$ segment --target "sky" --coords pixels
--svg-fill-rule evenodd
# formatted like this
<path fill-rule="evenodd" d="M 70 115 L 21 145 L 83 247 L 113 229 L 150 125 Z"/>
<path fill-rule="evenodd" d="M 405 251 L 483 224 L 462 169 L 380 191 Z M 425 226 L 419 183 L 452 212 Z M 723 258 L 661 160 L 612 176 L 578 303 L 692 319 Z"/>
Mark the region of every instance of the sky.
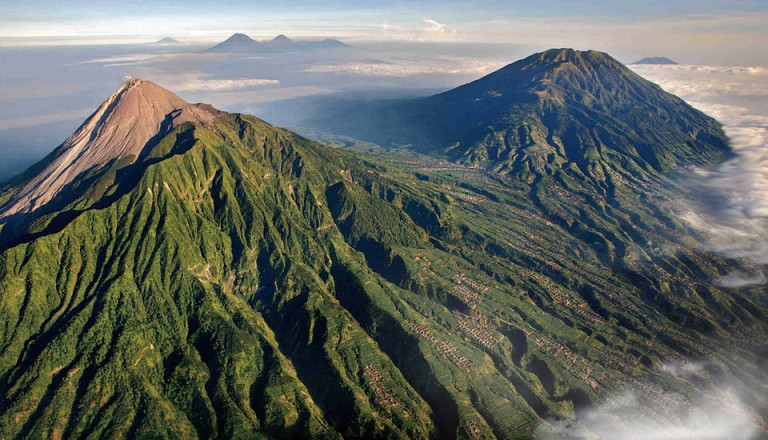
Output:
<path fill-rule="evenodd" d="M 681 58 L 683 62 L 736 65 L 768 65 L 768 54 L 758 48 L 768 46 L 768 2 L 764 0 L 717 1 L 713 0 L 616 0 L 434 1 L 292 1 L 170 1 L 107 0 L 92 2 L 41 0 L 26 2 L 2 0 L 0 4 L 0 45 L 21 44 L 70 38 L 77 42 L 135 42 L 168 35 L 188 41 L 213 41 L 238 31 L 264 38 L 282 33 L 298 36 L 331 36 L 351 40 L 402 40 L 537 44 L 558 47 L 590 48 L 628 54 L 655 54 Z"/>

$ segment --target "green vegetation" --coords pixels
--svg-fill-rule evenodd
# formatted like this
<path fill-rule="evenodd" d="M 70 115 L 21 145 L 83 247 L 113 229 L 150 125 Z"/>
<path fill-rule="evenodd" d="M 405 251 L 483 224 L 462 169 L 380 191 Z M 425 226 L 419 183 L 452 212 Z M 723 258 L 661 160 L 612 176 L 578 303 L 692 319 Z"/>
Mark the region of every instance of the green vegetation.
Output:
<path fill-rule="evenodd" d="M 373 104 L 367 102 L 326 109 L 311 123 L 332 132 L 374 141 L 384 146 L 410 145 L 413 150 L 432 155 L 439 155 L 467 165 L 489 168 L 498 173 L 513 175 L 530 183 L 540 175 L 567 174 L 575 178 L 589 180 L 590 190 L 611 191 L 612 180 L 674 169 L 681 165 L 714 163 L 730 155 L 720 124 L 654 84 L 642 78 L 604 52 L 552 49 L 520 60 L 473 82 L 443 93 L 425 98 Z"/>
<path fill-rule="evenodd" d="M 579 148 L 581 160 L 568 155 L 531 168 L 533 179 L 522 178 L 515 161 L 498 161 L 486 168 L 477 166 L 476 153 L 456 155 L 457 163 L 402 151 L 363 157 L 318 144 L 248 116 L 221 113 L 213 126 L 181 124 L 136 164 L 115 163 L 84 177 L 36 217 L 10 219 L 0 232 L 0 390 L 0 438 L 252 438 L 256 437 L 381 438 L 526 438 L 551 430 L 546 419 L 571 419 L 617 389 L 628 389 L 648 399 L 648 415 L 676 417 L 661 397 L 666 389 L 699 399 L 708 381 L 729 382 L 754 406 L 761 399 L 761 360 L 766 352 L 767 299 L 763 288 L 720 290 L 710 281 L 740 266 L 692 247 L 696 237 L 665 208 L 677 195 L 663 171 L 702 150 L 698 163 L 723 157 L 716 147 L 725 141 L 717 125 L 711 125 L 712 143 L 694 142 L 684 149 L 671 149 L 659 139 L 649 148 L 672 162 L 625 159 L 634 153 Z M 708 364 L 694 381 L 660 374 L 659 366 L 669 360 L 707 357 Z M 667 123 L 656 131 L 674 134 L 676 125 Z"/>

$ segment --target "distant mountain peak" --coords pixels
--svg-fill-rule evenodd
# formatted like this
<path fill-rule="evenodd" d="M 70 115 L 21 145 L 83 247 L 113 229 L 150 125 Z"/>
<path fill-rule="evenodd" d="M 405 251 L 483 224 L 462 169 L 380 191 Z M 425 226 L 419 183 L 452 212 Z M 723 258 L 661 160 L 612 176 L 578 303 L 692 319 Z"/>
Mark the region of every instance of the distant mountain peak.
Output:
<path fill-rule="evenodd" d="M 632 63 L 633 65 L 638 64 L 649 64 L 670 65 L 674 65 L 678 64 L 678 63 L 668 58 L 664 57 L 646 57 Z"/>
<path fill-rule="evenodd" d="M 247 35 L 242 33 L 236 33 L 232 35 L 224 42 L 231 42 L 244 43 L 253 42 L 257 42 L 251 38 Z"/>
<path fill-rule="evenodd" d="M 288 43 L 293 42 L 293 41 L 283 34 L 280 34 L 271 40 L 272 43 Z"/>
<path fill-rule="evenodd" d="M 206 50 L 209 52 L 248 52 L 253 51 L 260 47 L 262 44 L 243 33 L 235 33 L 222 42 Z"/>
<path fill-rule="evenodd" d="M 339 40 L 327 39 L 319 41 L 296 41 L 292 40 L 282 33 L 271 40 L 261 43 L 254 40 L 244 34 L 235 34 L 226 40 L 208 49 L 207 52 L 241 53 L 264 52 L 287 52 L 326 49 L 337 49 L 350 47 Z"/>
<path fill-rule="evenodd" d="M 641 77 L 606 53 L 592 50 L 582 51 L 565 48 L 558 48 L 531 55 L 473 82 L 424 101 L 446 113 L 448 105 L 455 107 L 455 120 L 449 125 L 467 127 L 460 137 L 449 138 L 437 133 L 444 146 L 458 143 L 448 154 L 469 163 L 502 163 L 501 168 L 518 166 L 528 150 L 527 145 L 535 144 L 539 150 L 561 155 L 563 161 L 581 163 L 585 175 L 591 163 L 614 160 L 609 155 L 601 156 L 600 152 L 614 150 L 643 167 L 667 169 L 682 163 L 709 163 L 723 158 L 727 153 L 727 145 L 717 122 L 695 110 L 681 100 Z M 536 163 L 521 168 L 551 167 L 551 164 L 526 156 Z"/>
<path fill-rule="evenodd" d="M 131 77 L 119 89 L 103 102 L 78 130 L 53 152 L 46 167 L 25 185 L 2 209 L 0 217 L 33 211 L 52 199 L 67 185 L 79 176 L 121 159 L 126 159 L 133 162 L 147 153 L 152 146 L 151 140 L 160 134 L 169 132 L 182 123 L 189 122 L 211 124 L 217 112 L 210 106 L 189 104 L 176 95 L 152 82 Z"/>
<path fill-rule="evenodd" d="M 348 48 L 353 47 L 337 39 L 327 38 L 329 39 L 324 39 L 318 42 L 317 41 L 317 45 L 324 48 Z"/>
<path fill-rule="evenodd" d="M 547 50 L 538 54 L 542 60 L 551 60 L 555 62 L 585 60 L 604 60 L 611 57 L 605 53 L 593 50 L 587 50 L 583 51 L 570 48 L 556 48 Z"/>
<path fill-rule="evenodd" d="M 550 49 L 539 54 L 538 53 L 539 59 L 543 62 L 559 62 L 572 61 L 583 58 L 585 52 L 579 51 L 569 48 L 557 48 L 553 49 Z"/>
<path fill-rule="evenodd" d="M 139 94 L 146 103 L 161 104 L 166 108 L 173 106 L 177 109 L 181 109 L 189 105 L 175 94 L 153 82 L 137 78 L 128 78 L 121 87 L 106 100 L 105 103 L 110 102 L 116 107 L 141 105 L 137 100 Z M 137 107 L 129 109 L 133 111 L 143 110 Z"/>
<path fill-rule="evenodd" d="M 182 44 L 179 41 L 173 38 L 169 37 L 166 37 L 154 42 L 153 44 L 168 45 Z"/>
<path fill-rule="evenodd" d="M 553 97 L 558 100 L 565 97 L 573 97 L 577 91 L 585 92 L 589 90 L 596 92 L 609 84 L 617 82 L 624 83 L 642 79 L 629 69 L 606 53 L 593 50 L 581 51 L 568 48 L 557 48 L 534 54 L 506 66 L 482 78 L 437 96 L 450 95 L 455 97 L 466 95 L 472 99 L 492 92 L 511 98 L 529 100 L 536 96 L 540 98 Z M 620 87 L 616 93 L 624 94 Z M 590 95 L 589 99 L 596 98 Z"/>

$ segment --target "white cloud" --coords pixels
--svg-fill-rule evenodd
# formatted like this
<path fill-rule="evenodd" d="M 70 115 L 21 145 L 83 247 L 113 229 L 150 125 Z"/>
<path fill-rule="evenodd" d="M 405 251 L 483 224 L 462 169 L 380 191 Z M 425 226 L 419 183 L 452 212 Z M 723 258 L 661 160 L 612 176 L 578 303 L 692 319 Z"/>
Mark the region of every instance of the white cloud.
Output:
<path fill-rule="evenodd" d="M 589 439 L 634 440 L 747 440 L 757 438 L 759 417 L 755 410 L 746 405 L 730 385 L 718 386 L 713 384 L 702 363 L 683 361 L 666 363 L 656 372 L 668 379 L 689 384 L 695 379 L 709 385 L 697 390 L 699 396 L 692 399 L 672 389 L 666 389 L 654 383 L 637 381 L 632 385 L 603 397 L 597 406 L 580 413 L 577 421 L 550 420 L 538 427 L 536 437 L 544 440 L 555 439 L 585 440 Z"/>
<path fill-rule="evenodd" d="M 459 33 L 458 29 L 449 27 L 445 24 L 433 19 L 421 19 L 422 22 L 428 25 L 416 39 L 429 40 L 433 39 L 440 40 L 454 40 L 459 38 Z"/>
<path fill-rule="evenodd" d="M 98 64 L 104 67 L 127 66 L 150 65 L 157 65 L 164 69 L 170 64 L 216 62 L 229 57 L 229 54 L 188 52 L 180 53 L 138 53 L 96 58 L 80 62 L 75 64 Z M 245 57 L 242 59 L 253 60 L 262 59 L 254 56 L 255 57 Z"/>
<path fill-rule="evenodd" d="M 407 77 L 416 75 L 439 74 L 467 74 L 484 75 L 496 70 L 507 63 L 499 60 L 487 60 L 453 57 L 437 57 L 432 59 L 404 58 L 396 58 L 385 61 L 377 61 L 371 62 L 315 65 L 307 68 L 304 72 L 317 73 L 340 73 L 365 76 L 394 77 Z"/>
<path fill-rule="evenodd" d="M 688 65 L 641 65 L 631 66 L 635 71 L 657 83 L 664 89 L 685 99 L 694 101 L 708 110 L 731 101 L 736 96 L 747 96 L 754 97 L 755 95 L 768 96 L 768 67 Z M 730 115 L 720 115 L 726 117 Z"/>
<path fill-rule="evenodd" d="M 699 188 L 695 194 L 701 195 L 681 203 L 680 217 L 707 237 L 704 247 L 728 257 L 741 259 L 758 266 L 768 262 L 768 67 L 679 66 L 633 66 L 633 70 L 658 84 L 666 90 L 683 98 L 694 106 L 722 122 L 735 154 L 734 158 L 713 168 L 697 170 L 700 179 L 694 183 Z M 766 278 L 753 276 L 749 280 L 751 284 L 764 283 Z M 719 280 L 723 286 L 737 279 L 726 276 Z"/>
<path fill-rule="evenodd" d="M 96 87 L 103 87 L 112 86 L 112 83 L 94 83 L 85 85 L 81 84 L 57 84 L 39 81 L 16 84 L 0 84 L 0 102 L 5 102 L 36 98 L 69 95 Z"/>
<path fill-rule="evenodd" d="M 210 91 L 214 92 L 246 90 L 268 86 L 276 86 L 280 84 L 279 80 L 269 79 L 194 79 L 183 82 L 175 87 L 178 92 L 193 91 Z"/>
<path fill-rule="evenodd" d="M 159 75 L 143 78 L 153 81 L 175 93 L 204 92 L 216 93 L 225 92 L 241 92 L 256 89 L 279 86 L 280 82 L 275 79 L 253 78 L 244 78 L 224 79 L 212 78 L 213 75 L 196 72 L 191 73 Z"/>
<path fill-rule="evenodd" d="M 133 54 L 92 59 L 82 63 L 85 64 L 102 64 L 106 67 L 135 65 L 150 62 L 162 55 L 154 54 L 144 53 L 142 54 Z"/>
<path fill-rule="evenodd" d="M 257 104 L 279 101 L 289 99 L 304 97 L 321 95 L 333 93 L 333 90 L 327 88 L 314 86 L 297 86 L 293 87 L 276 87 L 260 88 L 255 90 L 243 91 L 224 91 L 202 90 L 192 92 L 188 92 L 183 96 L 190 102 L 205 102 L 211 104 L 215 107 L 223 110 L 238 111 L 243 111 L 242 105 L 249 104 Z"/>
<path fill-rule="evenodd" d="M 764 284 L 767 280 L 766 276 L 761 272 L 751 274 L 738 271 L 734 271 L 725 276 L 722 277 L 715 280 L 715 284 L 722 287 L 735 288 L 745 287 L 747 286 Z"/>
<path fill-rule="evenodd" d="M 422 23 L 423 22 L 429 25 L 429 28 L 426 30 L 435 31 L 443 31 L 447 25 L 443 23 L 439 23 L 438 21 L 431 19 L 422 19 Z"/>

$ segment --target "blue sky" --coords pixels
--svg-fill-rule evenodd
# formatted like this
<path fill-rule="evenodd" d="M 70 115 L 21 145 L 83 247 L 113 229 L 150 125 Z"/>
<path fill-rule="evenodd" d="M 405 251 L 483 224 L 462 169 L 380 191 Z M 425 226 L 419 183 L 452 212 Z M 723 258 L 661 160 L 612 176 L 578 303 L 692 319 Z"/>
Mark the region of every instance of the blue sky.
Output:
<path fill-rule="evenodd" d="M 484 11 L 495 14 L 500 12 L 553 15 L 583 13 L 617 15 L 647 15 L 673 13 L 690 14 L 743 11 L 766 11 L 765 0 L 736 0 L 732 1 L 712 0 L 649 0 L 643 1 L 621 0 L 567 0 L 510 1 L 488 0 L 461 1 L 457 0 L 397 1 L 345 0 L 323 1 L 280 1 L 270 0 L 257 2 L 241 0 L 225 1 L 217 0 L 207 1 L 169 0 L 162 2 L 154 2 L 143 0 L 105 0 L 88 3 L 70 0 L 39 0 L 24 2 L 2 0 L 0 4 L 5 15 L 35 17 L 75 18 L 81 16 L 108 14 L 131 15 L 132 11 L 138 14 L 176 14 L 180 13 L 207 14 L 216 11 L 231 13 L 242 13 L 246 11 L 271 11 L 284 12 L 288 10 L 306 12 L 373 11 L 394 13 L 412 11 L 432 11 L 446 9 L 457 11 Z"/>
<path fill-rule="evenodd" d="M 7 37 L 98 35 L 145 35 L 163 33 L 203 37 L 244 27 L 251 31 L 270 31 L 279 26 L 287 32 L 298 31 L 328 33 L 334 30 L 341 35 L 378 38 L 378 34 L 366 28 L 384 25 L 407 28 L 421 25 L 421 19 L 435 20 L 469 39 L 482 39 L 476 35 L 486 23 L 508 22 L 513 25 L 523 19 L 559 19 L 587 24 L 605 23 L 663 22 L 707 19 L 714 30 L 746 33 L 758 31 L 758 19 L 752 25 L 734 18 L 765 17 L 768 12 L 768 0 L 717 1 L 713 0 L 610 0 L 596 1 L 572 0 L 566 1 L 544 0 L 508 1 L 486 0 L 464 1 L 353 1 L 345 0 L 323 1 L 192 1 L 170 0 L 159 2 L 132 0 L 108 0 L 88 2 L 65 0 L 40 0 L 23 2 L 2 0 L 0 4 L 0 36 Z"/>
<path fill-rule="evenodd" d="M 374 1 L 370 0 L 296 1 L 213 1 L 169 0 L 160 2 L 137 0 L 108 0 L 85 2 L 66 0 L 40 0 L 23 2 L 0 0 L 0 45 L 38 44 L 42 41 L 89 43 L 144 42 L 170 35 L 184 42 L 205 44 L 222 40 L 234 32 L 244 32 L 257 39 L 269 38 L 280 33 L 295 37 L 335 37 L 346 41 L 375 40 L 446 41 L 514 44 L 542 47 L 567 47 L 602 50 L 620 54 L 655 54 L 681 58 L 685 61 L 706 63 L 768 65 L 768 52 L 755 49 L 768 47 L 768 0 L 568 0 L 530 0 L 518 1 L 480 0 Z"/>

